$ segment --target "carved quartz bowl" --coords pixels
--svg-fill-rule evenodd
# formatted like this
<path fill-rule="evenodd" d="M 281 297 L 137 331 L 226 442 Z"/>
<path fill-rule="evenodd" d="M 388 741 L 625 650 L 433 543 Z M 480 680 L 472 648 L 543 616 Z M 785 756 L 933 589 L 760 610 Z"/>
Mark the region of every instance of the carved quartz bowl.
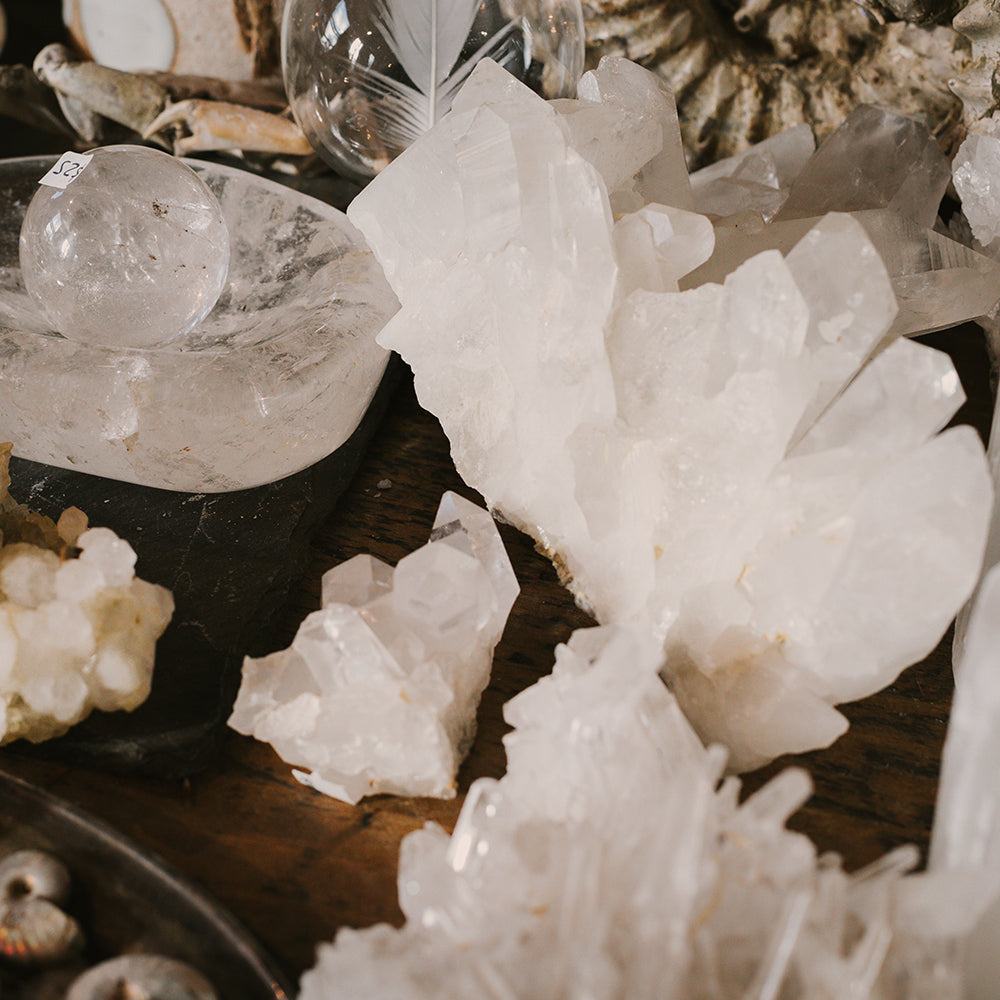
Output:
<path fill-rule="evenodd" d="M 330 206 L 246 171 L 206 162 L 188 161 L 219 198 L 230 233 L 231 257 L 227 283 L 213 311 L 188 335 L 160 349 L 113 349 L 75 344 L 50 329 L 38 306 L 25 291 L 18 260 L 18 234 L 38 180 L 56 160 L 46 156 L 0 161 L 0 439 L 14 442 L 15 454 L 43 463 L 145 485 L 192 492 L 221 492 L 259 485 L 302 470 L 337 449 L 358 425 L 383 374 L 388 355 L 373 338 L 399 306 L 368 246 L 342 213 Z"/>

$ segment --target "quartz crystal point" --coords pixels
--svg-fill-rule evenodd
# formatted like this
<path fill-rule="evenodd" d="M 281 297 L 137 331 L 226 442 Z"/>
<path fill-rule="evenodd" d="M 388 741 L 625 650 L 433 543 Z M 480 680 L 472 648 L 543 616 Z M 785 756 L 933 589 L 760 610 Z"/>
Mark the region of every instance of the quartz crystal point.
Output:
<path fill-rule="evenodd" d="M 723 218 L 747 212 L 757 213 L 763 221 L 770 221 L 788 198 L 790 187 L 816 150 L 812 129 L 807 124 L 800 124 L 761 142 L 739 154 L 716 162 L 697 171 L 690 178 L 695 210 L 701 214 Z"/>
<path fill-rule="evenodd" d="M 939 205 L 950 180 L 951 170 L 935 139 L 923 124 L 880 107 L 862 105 L 855 109 L 838 129 L 828 137 L 794 180 L 788 196 L 776 217 L 778 221 L 819 215 L 829 211 L 851 211 L 883 207 L 928 228 L 934 225 Z"/>
<path fill-rule="evenodd" d="M 918 935 L 896 927 L 896 897 L 918 853 L 905 847 L 859 873 L 846 875 L 834 856 L 819 856 L 808 838 L 785 829 L 785 821 L 809 796 L 812 782 L 800 769 L 788 769 L 741 803 L 737 778 L 720 780 L 726 757 L 719 747 L 704 749 L 657 673 L 661 652 L 647 631 L 608 627 L 576 632 L 566 646 L 557 647 L 553 673 L 506 704 L 508 771 L 500 781 L 481 779 L 473 784 L 451 837 L 433 823 L 409 835 L 402 844 L 398 885 L 406 926 L 340 930 L 334 943 L 319 946 L 316 966 L 302 977 L 300 1000 L 466 1000 L 470 997 L 615 1000 L 715 998 L 856 998 L 862 1000 L 917 1000 L 895 980 L 902 948 L 915 974 L 923 973 L 931 946 Z M 934 1000 L 956 1000 L 957 994 L 937 991 Z"/>
<path fill-rule="evenodd" d="M 135 710 L 149 695 L 156 643 L 171 618 L 174 603 L 168 590 L 135 577 L 136 552 L 108 528 L 87 528 L 87 517 L 72 507 L 55 524 L 10 499 L 8 467 L 11 445 L 0 446 L 0 679 L 0 744 L 23 738 L 36 743 L 62 734 L 94 710 Z"/>
<path fill-rule="evenodd" d="M 981 445 L 970 427 L 937 435 L 964 399 L 950 360 L 919 344 L 900 342 L 863 367 L 889 333 L 896 313 L 891 277 L 863 225 L 846 213 L 808 222 L 793 245 L 749 256 L 716 282 L 676 289 L 713 251 L 709 220 L 692 212 L 689 184 L 666 185 L 683 155 L 662 100 L 636 85 L 637 67 L 610 57 L 581 81 L 581 101 L 547 104 L 492 65 L 481 63 L 450 114 L 358 195 L 347 213 L 369 240 L 403 306 L 378 337 L 411 363 L 420 400 L 443 422 L 458 470 L 503 516 L 533 535 L 551 555 L 580 602 L 603 623 L 644 620 L 669 652 L 664 673 L 701 735 L 729 746 L 731 767 L 748 769 L 779 754 L 828 744 L 847 726 L 833 705 L 876 691 L 932 649 L 977 579 L 992 494 Z M 630 132 L 622 137 L 606 110 L 644 93 L 648 115 L 629 104 Z M 638 204 L 651 163 L 657 165 L 659 203 Z"/>
<path fill-rule="evenodd" d="M 322 582 L 322 608 L 304 619 L 290 648 L 263 658 L 245 660 L 242 682 L 229 723 L 234 730 L 272 744 L 283 760 L 306 770 L 295 775 L 316 789 L 351 803 L 378 792 L 452 798 L 456 771 L 473 739 L 477 704 L 489 678 L 492 654 L 519 589 L 497 530 L 489 513 L 453 493 L 444 493 L 428 544 L 403 558 L 395 568 L 362 554 L 326 572 Z"/>
<path fill-rule="evenodd" d="M 930 332 L 994 314 L 1000 294 L 1000 262 L 933 229 L 925 228 L 896 213 L 882 208 L 849 213 L 858 221 L 873 244 L 889 275 L 899 312 L 886 335 L 887 339 Z M 762 225 L 755 217 L 735 216 L 716 225 L 714 252 L 708 261 L 682 279 L 681 288 L 691 288 L 709 282 L 720 282 L 745 260 L 765 250 L 778 250 L 786 255 L 819 220 L 815 218 L 798 219 Z"/>
<path fill-rule="evenodd" d="M 989 435 L 987 457 L 994 490 L 994 506 L 984 554 L 981 576 L 985 576 L 990 569 L 1000 563 L 1000 405 L 995 405 Z M 975 594 L 957 616 L 955 626 L 952 662 L 956 669 L 964 659 L 964 643 L 970 615 L 976 599 Z"/>

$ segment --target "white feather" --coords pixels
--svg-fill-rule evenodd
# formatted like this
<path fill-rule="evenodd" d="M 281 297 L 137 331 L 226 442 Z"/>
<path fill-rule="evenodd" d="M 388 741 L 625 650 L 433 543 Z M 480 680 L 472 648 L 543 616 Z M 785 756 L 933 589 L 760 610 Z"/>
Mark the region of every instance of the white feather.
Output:
<path fill-rule="evenodd" d="M 363 85 L 378 112 L 386 138 L 406 146 L 435 123 L 448 110 L 457 91 L 480 58 L 490 56 L 503 64 L 515 53 L 514 36 L 520 25 L 516 22 L 508 23 L 484 42 L 468 60 L 458 61 L 483 0 L 376 0 L 373 4 L 375 24 L 412 84 L 408 86 L 370 69 L 365 70 Z"/>

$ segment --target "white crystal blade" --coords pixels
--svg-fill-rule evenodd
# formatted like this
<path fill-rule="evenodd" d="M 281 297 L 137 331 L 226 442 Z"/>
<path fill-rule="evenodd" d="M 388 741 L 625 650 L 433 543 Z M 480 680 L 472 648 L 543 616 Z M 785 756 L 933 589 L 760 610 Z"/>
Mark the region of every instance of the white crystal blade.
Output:
<path fill-rule="evenodd" d="M 933 829 L 929 864 L 933 872 L 966 878 L 963 883 L 962 908 L 974 925 L 965 944 L 965 996 L 972 1000 L 986 1000 L 994 995 L 1000 975 L 1000 792 L 996 764 L 1000 749 L 1000 569 L 995 567 L 986 575 L 973 606 L 961 660 L 956 672 L 956 688 L 942 760 L 942 768 Z"/>
<path fill-rule="evenodd" d="M 653 155 L 643 152 L 640 157 L 619 165 L 616 171 L 603 172 L 610 192 L 620 187 L 625 178 L 635 177 L 634 189 L 644 204 L 653 202 L 688 210 L 694 207 L 680 134 L 676 102 L 655 74 L 626 59 L 608 56 L 602 59 L 597 69 L 584 74 L 578 85 L 578 95 L 581 101 L 602 105 L 619 118 L 615 128 L 629 140 L 624 143 L 601 143 L 600 148 L 617 159 L 627 155 L 627 151 L 644 148 L 639 137 L 649 136 L 649 149 Z"/>
<path fill-rule="evenodd" d="M 501 620 L 506 620 L 520 590 L 497 526 L 489 512 L 451 491 L 447 491 L 443 496 L 436 515 L 431 536 L 432 541 L 450 540 L 449 544 L 468 544 L 471 552 L 485 569 L 496 597 L 496 611 Z"/>

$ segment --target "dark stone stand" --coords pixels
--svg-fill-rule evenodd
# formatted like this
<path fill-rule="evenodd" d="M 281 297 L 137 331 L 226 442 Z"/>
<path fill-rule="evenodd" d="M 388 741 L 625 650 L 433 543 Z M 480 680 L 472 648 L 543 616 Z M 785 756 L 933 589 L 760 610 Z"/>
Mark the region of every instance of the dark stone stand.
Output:
<path fill-rule="evenodd" d="M 171 589 L 177 604 L 174 617 L 158 644 L 152 693 L 135 712 L 94 713 L 63 737 L 37 746 L 17 743 L 15 750 L 158 776 L 180 777 L 199 771 L 211 763 L 238 688 L 243 656 L 271 653 L 274 626 L 293 586 L 305 571 L 312 530 L 329 515 L 350 480 L 398 382 L 402 364 L 395 355 L 361 424 L 345 444 L 313 467 L 266 486 L 222 494 L 186 494 L 123 483 L 15 458 L 11 464 L 11 495 L 54 519 L 69 505 L 87 512 L 91 525 L 110 527 L 138 552 L 137 575 Z"/>

